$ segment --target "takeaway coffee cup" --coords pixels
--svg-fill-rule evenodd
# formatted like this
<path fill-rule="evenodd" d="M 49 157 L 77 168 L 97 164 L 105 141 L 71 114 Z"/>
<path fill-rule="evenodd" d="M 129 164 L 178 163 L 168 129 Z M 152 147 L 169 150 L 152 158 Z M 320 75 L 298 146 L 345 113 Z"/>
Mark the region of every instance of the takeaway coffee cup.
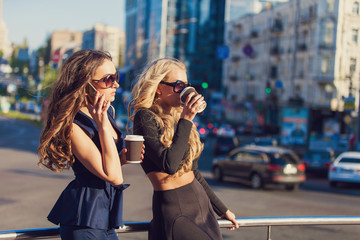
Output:
<path fill-rule="evenodd" d="M 192 97 L 194 97 L 199 94 L 195 89 L 196 88 L 190 87 L 186 87 L 180 94 L 180 99 L 183 104 L 186 101 L 187 97 L 190 93 L 195 92 L 194 96 Z M 200 113 L 204 111 L 207 105 L 206 103 L 201 106 L 201 109 L 199 109 L 198 113 Z"/>
<path fill-rule="evenodd" d="M 139 135 L 127 135 L 125 138 L 125 145 L 127 149 L 126 156 L 128 163 L 140 163 L 141 161 L 141 156 L 142 148 L 144 140 L 143 136 Z"/>

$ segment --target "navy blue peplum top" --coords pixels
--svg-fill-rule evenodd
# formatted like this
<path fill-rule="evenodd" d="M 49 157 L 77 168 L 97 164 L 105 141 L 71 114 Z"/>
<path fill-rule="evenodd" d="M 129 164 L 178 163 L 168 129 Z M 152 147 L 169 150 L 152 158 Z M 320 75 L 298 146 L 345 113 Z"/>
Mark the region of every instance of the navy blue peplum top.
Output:
<path fill-rule="evenodd" d="M 122 226 L 123 192 L 129 185 L 125 184 L 114 186 L 96 176 L 86 169 L 79 160 L 75 156 L 75 161 L 72 167 L 75 175 L 75 179 L 69 183 L 60 196 L 48 216 L 48 220 L 55 224 L 87 227 L 105 230 Z M 80 126 L 90 137 L 101 153 L 101 146 L 97 126 L 93 119 L 89 117 L 80 110 L 75 117 L 74 123 Z M 114 120 L 112 108 L 109 108 L 108 115 L 111 122 L 119 137 L 119 140 L 116 146 L 120 155 L 123 146 L 123 141 L 120 130 L 118 129 Z"/>

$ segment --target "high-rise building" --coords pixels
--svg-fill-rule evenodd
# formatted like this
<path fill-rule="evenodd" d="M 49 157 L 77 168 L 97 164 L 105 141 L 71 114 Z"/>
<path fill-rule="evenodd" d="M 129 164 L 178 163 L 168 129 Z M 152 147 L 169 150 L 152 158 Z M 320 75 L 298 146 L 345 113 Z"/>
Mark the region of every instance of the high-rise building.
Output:
<path fill-rule="evenodd" d="M 3 10 L 2 5 L 2 0 L 0 0 L 0 49 L 3 53 L 3 57 L 6 59 L 10 57 L 12 51 L 11 46 L 11 45 L 8 40 L 8 31 L 4 19 L 3 21 L 2 10 Z"/>
<path fill-rule="evenodd" d="M 136 71 L 142 67 L 146 62 L 148 58 L 147 54 L 147 50 L 149 43 L 149 18 L 150 10 L 148 9 L 149 5 L 149 1 L 143 0 L 127 0 L 125 5 L 126 17 L 126 37 L 125 60 L 125 65 L 128 70 Z M 160 31 L 157 28 L 156 33 Z M 153 29 L 152 28 L 152 32 L 156 32 Z M 160 15 L 161 13 L 161 7 L 160 9 Z M 156 27 L 154 26 L 151 27 L 154 28 Z M 158 28 L 159 26 L 155 26 Z"/>
<path fill-rule="evenodd" d="M 135 72 L 141 70 L 145 63 L 154 59 L 161 57 L 173 57 L 178 59 L 185 63 L 188 68 L 188 77 L 190 82 L 201 90 L 201 83 L 206 82 L 210 89 L 219 89 L 221 85 L 222 60 L 217 56 L 217 48 L 223 45 L 224 22 L 225 6 L 225 0 L 188 0 L 184 1 L 176 0 L 141 0 L 143 1 L 126 0 L 126 29 L 127 35 L 126 46 L 126 65 Z"/>

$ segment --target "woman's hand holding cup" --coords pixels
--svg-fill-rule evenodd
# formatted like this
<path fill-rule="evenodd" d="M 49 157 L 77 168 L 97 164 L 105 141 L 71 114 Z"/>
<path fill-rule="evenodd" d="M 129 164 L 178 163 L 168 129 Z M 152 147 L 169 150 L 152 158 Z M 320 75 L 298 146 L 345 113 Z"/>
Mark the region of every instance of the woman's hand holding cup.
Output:
<path fill-rule="evenodd" d="M 204 97 L 200 94 L 196 92 L 196 90 L 192 87 L 186 87 L 180 94 L 180 101 L 184 104 L 183 109 L 183 111 L 180 118 L 184 118 L 188 120 L 193 120 L 196 114 L 201 112 L 205 109 L 207 105 L 205 101 L 204 102 Z"/>
<path fill-rule="evenodd" d="M 126 163 L 141 163 L 143 158 L 145 157 L 143 155 L 145 152 L 144 148 L 145 150 L 144 140 L 143 136 L 139 135 L 127 135 L 124 140 L 125 140 L 125 144 L 126 148 L 125 152 L 126 158 Z"/>

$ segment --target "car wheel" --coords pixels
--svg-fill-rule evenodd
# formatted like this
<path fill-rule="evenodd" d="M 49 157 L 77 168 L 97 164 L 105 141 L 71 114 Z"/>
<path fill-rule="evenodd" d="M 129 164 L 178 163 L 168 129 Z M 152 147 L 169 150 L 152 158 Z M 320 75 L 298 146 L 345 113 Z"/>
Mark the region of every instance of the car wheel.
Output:
<path fill-rule="evenodd" d="M 213 172 L 214 178 L 216 181 L 221 182 L 223 179 L 223 175 L 222 171 L 220 167 L 215 167 L 217 168 L 214 168 Z"/>
<path fill-rule="evenodd" d="M 254 173 L 251 177 L 251 187 L 254 189 L 258 189 L 262 188 L 263 182 L 263 181 L 260 175 L 256 173 Z"/>
<path fill-rule="evenodd" d="M 332 188 L 338 187 L 338 182 L 334 181 L 330 181 L 330 187 L 334 187 Z"/>
<path fill-rule="evenodd" d="M 299 185 L 297 184 L 291 184 L 289 185 L 285 185 L 285 189 L 289 191 L 293 191 L 298 190 Z"/>

